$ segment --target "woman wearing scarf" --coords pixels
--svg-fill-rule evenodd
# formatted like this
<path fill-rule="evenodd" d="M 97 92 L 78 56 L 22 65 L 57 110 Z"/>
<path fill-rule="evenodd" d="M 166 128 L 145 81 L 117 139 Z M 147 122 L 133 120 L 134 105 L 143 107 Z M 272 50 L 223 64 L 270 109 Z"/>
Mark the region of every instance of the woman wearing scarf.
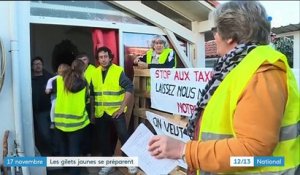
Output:
<path fill-rule="evenodd" d="M 188 121 L 187 132 L 192 140 L 186 143 L 164 136 L 154 136 L 149 143 L 149 150 L 151 155 L 159 159 L 165 158 L 174 159 L 183 158 L 191 171 L 197 170 L 197 174 L 215 174 L 219 173 L 230 174 L 285 174 L 292 175 L 300 173 L 299 162 L 300 149 L 299 124 L 299 92 L 294 75 L 288 65 L 286 57 L 281 53 L 269 46 L 270 22 L 264 8 L 259 2 L 251 1 L 232 1 L 220 5 L 214 12 L 215 28 L 213 28 L 214 36 L 217 46 L 217 51 L 220 57 L 214 68 L 214 76 L 208 83 L 202 93 L 202 97 L 197 104 L 197 110 Z M 230 166 L 230 159 L 233 156 L 283 156 L 285 163 L 281 166 L 237 167 Z"/>

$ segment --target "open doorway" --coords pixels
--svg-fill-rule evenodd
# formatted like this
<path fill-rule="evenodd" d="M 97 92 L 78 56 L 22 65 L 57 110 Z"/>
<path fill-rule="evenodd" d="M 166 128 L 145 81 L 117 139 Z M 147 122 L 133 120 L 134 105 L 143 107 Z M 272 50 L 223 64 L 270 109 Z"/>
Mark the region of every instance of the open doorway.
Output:
<path fill-rule="evenodd" d="M 87 27 L 69 26 L 56 25 L 40 24 L 30 24 L 30 41 L 31 57 L 34 58 L 37 56 L 43 58 L 43 67 L 45 70 L 53 75 L 55 74 L 58 67 L 61 63 L 69 64 L 70 65 L 75 58 L 78 53 L 85 52 L 89 56 L 91 64 L 98 65 L 95 61 L 94 54 L 94 50 L 95 45 L 99 47 L 103 45 L 110 45 L 106 42 L 95 44 L 95 33 L 99 35 L 103 33 L 103 35 L 110 33 L 117 33 L 117 31 L 113 29 L 96 29 Z M 56 148 L 55 135 L 53 131 L 48 127 L 41 128 L 46 130 L 51 136 L 52 141 L 50 142 L 54 145 L 50 145 L 45 142 L 42 135 L 39 133 L 38 122 L 37 123 L 34 117 L 34 125 L 35 145 L 37 149 L 37 155 L 39 154 L 42 156 L 56 156 Z M 99 153 L 99 148 L 101 145 L 97 140 L 97 134 L 92 127 L 92 134 L 86 137 L 91 137 L 91 150 L 92 155 L 100 156 Z M 118 41 L 110 38 L 111 40 L 108 42 L 112 42 L 118 46 Z M 50 127 L 50 117 L 51 116 L 47 115 L 47 121 Z M 39 93 L 43 93 L 45 88 L 44 86 Z M 115 128 L 111 128 L 113 133 Z M 116 137 L 115 140 L 111 141 L 116 143 Z M 117 34 L 114 38 L 118 38 Z M 50 100 L 50 95 L 48 99 Z M 50 115 L 50 110 L 48 112 Z"/>
<path fill-rule="evenodd" d="M 58 151 L 54 135 L 54 130 L 50 128 L 50 114 L 51 100 L 50 95 L 45 95 L 45 89 L 48 78 L 55 75 L 55 74 L 59 65 L 63 63 L 70 65 L 78 53 L 82 52 L 86 52 L 90 58 L 91 64 L 95 63 L 95 60 L 93 56 L 93 45 L 91 33 L 91 29 L 84 27 L 64 26 L 36 24 L 31 24 L 30 27 L 31 55 L 32 59 L 38 56 L 43 59 L 44 74 L 48 74 L 48 73 L 53 74 L 46 77 L 33 77 L 32 80 L 33 114 L 35 143 L 37 154 L 44 156 L 54 156 Z"/>
<path fill-rule="evenodd" d="M 86 27 L 68 26 L 53 25 L 39 24 L 31 24 L 30 27 L 31 52 L 31 57 L 40 56 L 44 59 L 44 68 L 51 73 L 55 73 L 58 65 L 63 62 L 67 64 L 73 62 L 72 56 L 78 54 L 70 52 L 86 52 L 90 58 L 90 62 L 95 65 L 95 60 L 93 54 L 93 44 L 91 32 L 91 28 Z"/>

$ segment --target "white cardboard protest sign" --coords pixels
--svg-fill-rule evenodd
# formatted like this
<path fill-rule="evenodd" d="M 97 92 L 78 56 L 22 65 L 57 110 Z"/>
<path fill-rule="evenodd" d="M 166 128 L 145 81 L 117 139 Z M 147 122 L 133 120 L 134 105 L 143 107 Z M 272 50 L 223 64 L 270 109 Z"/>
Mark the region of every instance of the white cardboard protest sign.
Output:
<path fill-rule="evenodd" d="M 151 107 L 160 110 L 172 113 L 186 116 L 190 116 L 194 112 L 196 105 L 199 100 L 201 96 L 201 92 L 204 88 L 207 83 L 212 77 L 212 68 L 178 68 L 176 69 L 150 69 L 151 83 Z"/>
<path fill-rule="evenodd" d="M 158 136 L 159 135 L 166 135 L 182 141 L 186 143 L 186 142 L 190 140 L 189 136 L 185 134 L 184 133 L 185 126 L 169 121 L 164 117 L 148 111 L 146 111 L 146 115 L 147 119 L 151 124 L 155 130 Z M 178 166 L 180 166 L 186 169 L 187 169 L 187 163 L 182 160 L 178 160 Z"/>
<path fill-rule="evenodd" d="M 146 111 L 146 116 L 148 120 L 151 124 L 159 136 L 160 135 L 166 135 L 182 141 L 186 143 L 189 139 L 190 140 L 189 136 L 185 134 L 184 133 L 185 126 L 181 126 L 181 125 L 174 122 L 169 121 L 164 117 L 148 111 Z"/>

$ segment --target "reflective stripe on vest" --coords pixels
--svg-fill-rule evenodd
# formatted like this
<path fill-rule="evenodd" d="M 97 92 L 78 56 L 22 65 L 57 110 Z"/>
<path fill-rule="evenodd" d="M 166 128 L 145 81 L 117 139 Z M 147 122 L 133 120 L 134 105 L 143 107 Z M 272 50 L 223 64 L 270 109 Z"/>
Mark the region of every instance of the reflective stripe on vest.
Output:
<path fill-rule="evenodd" d="M 292 139 L 294 139 L 299 136 L 300 136 L 300 122 L 296 123 L 298 124 L 294 124 L 287 126 L 281 127 L 280 132 L 279 141 L 284 141 Z M 202 132 L 202 135 L 201 140 L 205 141 L 210 140 L 215 140 L 229 138 L 233 137 L 233 135 L 227 134 L 218 134 L 206 132 Z"/>
<path fill-rule="evenodd" d="M 86 88 L 83 89 L 76 93 L 68 92 L 65 91 L 63 78 L 60 76 L 58 76 L 56 82 L 57 80 L 57 93 L 55 109 L 55 115 L 54 120 L 56 128 L 57 128 L 65 132 L 72 132 L 83 128 L 90 123 L 86 109 L 86 104 L 85 100 L 86 94 Z"/>
<path fill-rule="evenodd" d="M 95 105 L 98 106 L 121 106 L 122 102 L 95 102 Z"/>
<path fill-rule="evenodd" d="M 80 126 L 85 125 L 85 121 L 81 121 L 83 122 L 73 123 L 64 123 L 56 122 L 55 125 L 56 127 L 61 128 L 67 128 L 82 127 Z"/>
<path fill-rule="evenodd" d="M 105 95 L 121 95 L 125 93 L 125 91 L 123 88 L 121 91 L 117 92 L 110 91 L 100 92 L 95 92 L 95 96 L 102 96 L 102 94 Z"/>
<path fill-rule="evenodd" d="M 125 90 L 119 85 L 119 81 L 121 74 L 124 70 L 122 68 L 116 65 L 112 64 L 109 68 L 106 75 L 104 83 L 103 84 L 101 66 L 98 67 L 92 77 L 93 87 L 94 85 L 95 103 L 95 117 L 98 118 L 103 116 L 103 115 L 105 111 L 108 115 L 112 116 L 112 114 L 118 110 L 123 102 L 125 95 Z M 126 107 L 124 111 L 125 113 L 126 109 Z"/>
<path fill-rule="evenodd" d="M 220 84 L 209 101 L 202 115 L 201 126 L 198 140 L 224 139 L 236 136 L 233 127 L 233 119 L 236 107 L 241 95 L 249 82 L 258 69 L 264 62 L 268 62 L 274 64 L 279 60 L 285 63 L 286 67 L 287 82 L 288 96 L 284 114 L 281 123 L 280 136 L 278 144 L 272 154 L 272 156 L 285 156 L 285 165 L 278 167 L 256 167 L 247 170 L 236 172 L 240 174 L 252 174 L 259 173 L 257 174 L 279 173 L 288 171 L 290 169 L 294 169 L 300 165 L 300 156 L 299 117 L 299 100 L 300 102 L 299 91 L 295 78 L 290 68 L 284 55 L 268 46 L 258 46 L 250 52 L 225 78 Z M 215 109 L 217 105 L 218 110 Z M 229 174 L 235 174 L 233 172 Z"/>

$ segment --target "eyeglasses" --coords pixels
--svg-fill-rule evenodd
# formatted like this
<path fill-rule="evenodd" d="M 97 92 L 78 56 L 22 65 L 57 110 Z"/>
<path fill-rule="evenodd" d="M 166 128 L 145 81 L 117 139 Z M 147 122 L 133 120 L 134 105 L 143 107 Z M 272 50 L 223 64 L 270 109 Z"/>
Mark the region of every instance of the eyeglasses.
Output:
<path fill-rule="evenodd" d="M 211 31 L 214 36 L 217 32 L 217 27 L 212 27 L 211 30 Z"/>

